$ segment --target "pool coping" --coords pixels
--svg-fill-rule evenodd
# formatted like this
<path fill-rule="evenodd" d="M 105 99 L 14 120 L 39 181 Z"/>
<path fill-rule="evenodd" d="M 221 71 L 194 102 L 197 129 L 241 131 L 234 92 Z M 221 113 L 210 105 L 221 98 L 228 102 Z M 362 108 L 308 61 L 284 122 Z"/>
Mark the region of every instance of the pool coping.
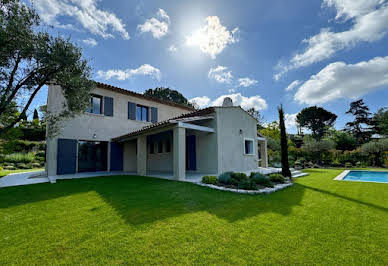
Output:
<path fill-rule="evenodd" d="M 377 183 L 384 184 L 388 184 L 387 182 L 370 181 L 358 180 L 345 180 L 344 177 L 351 171 L 368 171 L 370 170 L 345 170 L 344 171 L 333 179 L 333 180 L 340 181 L 357 182 Z M 377 172 L 386 172 L 388 171 L 380 170 L 371 170 L 370 171 Z"/>

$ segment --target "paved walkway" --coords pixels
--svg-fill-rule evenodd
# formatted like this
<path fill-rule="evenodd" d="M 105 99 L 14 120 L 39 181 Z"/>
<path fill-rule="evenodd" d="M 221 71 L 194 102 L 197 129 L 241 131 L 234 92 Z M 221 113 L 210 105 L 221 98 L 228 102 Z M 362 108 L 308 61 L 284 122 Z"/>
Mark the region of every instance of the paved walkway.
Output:
<path fill-rule="evenodd" d="M 1 178 L 0 179 L 0 188 L 5 187 L 6 187 L 25 185 L 42 183 L 46 183 L 50 181 L 49 180 L 46 175 L 45 177 L 45 172 L 43 171 L 32 171 L 34 172 L 30 172 L 18 173 L 10 174 Z"/>

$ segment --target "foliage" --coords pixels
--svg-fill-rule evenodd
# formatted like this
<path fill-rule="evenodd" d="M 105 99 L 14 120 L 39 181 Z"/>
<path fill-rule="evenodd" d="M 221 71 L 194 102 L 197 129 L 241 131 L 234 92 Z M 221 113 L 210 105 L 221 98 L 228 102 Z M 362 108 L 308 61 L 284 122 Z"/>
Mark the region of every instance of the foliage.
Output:
<path fill-rule="evenodd" d="M 368 141 L 373 132 L 372 133 L 371 127 L 372 123 L 371 114 L 368 107 L 365 104 L 361 98 L 360 100 L 352 102 L 349 109 L 345 114 L 352 114 L 354 117 L 354 121 L 346 123 L 346 129 L 353 134 L 353 136 L 357 139 L 358 143 L 362 144 Z"/>
<path fill-rule="evenodd" d="M 19 163 L 29 163 L 35 160 L 35 154 L 31 152 L 28 153 L 15 153 L 7 155 L 4 156 L 4 162 Z"/>
<path fill-rule="evenodd" d="M 280 141 L 280 132 L 279 123 L 276 121 L 271 122 L 273 123 L 268 124 L 265 128 L 260 130 L 260 132 L 263 136 L 271 138 L 271 139 Z"/>
<path fill-rule="evenodd" d="M 229 184 L 229 183 L 231 179 L 231 175 L 232 177 L 233 172 L 225 172 L 221 174 L 218 177 L 219 182 L 222 184 Z"/>
<path fill-rule="evenodd" d="M 352 168 L 353 166 L 353 164 L 349 162 L 346 162 L 345 164 L 345 168 Z"/>
<path fill-rule="evenodd" d="M 45 142 L 26 141 L 24 140 L 11 140 L 13 141 L 9 141 L 2 143 L 1 148 L 2 152 L 6 154 L 8 154 L 18 152 L 29 152 L 34 150 L 37 151 L 44 151 L 45 149 Z"/>
<path fill-rule="evenodd" d="M 244 173 L 232 173 L 231 178 L 237 181 L 237 182 L 244 181 L 248 180 L 248 176 Z"/>
<path fill-rule="evenodd" d="M 371 141 L 362 145 L 361 147 L 361 151 L 366 154 L 373 155 L 374 157 L 374 165 L 377 166 L 382 166 L 382 162 L 381 158 L 385 151 L 388 151 L 388 138 L 386 139 L 381 139 L 377 141 Z"/>
<path fill-rule="evenodd" d="M 335 143 L 335 146 L 337 150 L 343 150 L 341 151 L 349 150 L 347 151 L 354 150 L 358 145 L 358 143 L 356 139 L 352 135 L 347 132 L 339 131 L 335 131 L 333 132 L 332 133 L 332 138 Z"/>
<path fill-rule="evenodd" d="M 291 173 L 289 168 L 288 153 L 288 142 L 284 118 L 284 113 L 282 105 L 278 108 L 279 118 L 280 133 L 281 151 L 281 155 L 282 173 L 284 176 L 291 177 Z"/>
<path fill-rule="evenodd" d="M 273 185 L 268 176 L 266 176 L 260 173 L 251 173 L 251 180 L 257 184 L 258 185 L 259 185 L 267 187 L 273 187 Z"/>
<path fill-rule="evenodd" d="M 317 140 L 321 140 L 325 133 L 328 128 L 333 126 L 337 116 L 321 107 L 314 106 L 305 108 L 300 112 L 298 114 L 296 119 L 298 124 L 300 128 L 307 128 L 312 131 L 312 136 Z"/>
<path fill-rule="evenodd" d="M 217 176 L 203 176 L 202 179 L 202 183 L 207 184 L 211 184 L 216 185 L 218 183 L 218 179 Z"/>
<path fill-rule="evenodd" d="M 50 123 L 49 135 L 54 135 L 58 130 L 62 120 L 83 112 L 89 103 L 89 95 L 94 86 L 94 82 L 90 80 L 90 68 L 82 57 L 81 49 L 62 37 L 52 37 L 46 32 L 42 32 L 38 15 L 33 9 L 17 0 L 2 0 L 0 11 L 0 74 L 0 118 L 6 112 L 14 102 L 20 102 L 21 97 L 26 100 L 21 109 L 20 114 L 7 122 L 0 130 L 0 135 L 3 135 L 16 125 L 19 121 L 25 118 L 32 102 L 43 86 L 51 82 L 61 86 L 66 102 L 66 107 L 56 113 L 47 114 L 47 119 Z"/>
<path fill-rule="evenodd" d="M 278 173 L 274 173 L 269 175 L 269 180 L 272 182 L 285 183 L 286 179 L 282 174 Z"/>
<path fill-rule="evenodd" d="M 257 120 L 257 124 L 258 128 L 261 128 L 264 121 L 264 117 L 262 116 L 258 110 L 253 107 L 250 108 L 246 110 L 247 112 L 248 113 Z"/>
<path fill-rule="evenodd" d="M 34 109 L 33 116 L 33 120 L 34 120 L 37 121 L 35 120 L 39 121 L 39 115 L 37 109 Z"/>
<path fill-rule="evenodd" d="M 375 113 L 373 119 L 373 123 L 375 126 L 376 133 L 381 135 L 384 136 L 388 137 L 388 108 L 381 108 Z"/>
<path fill-rule="evenodd" d="M 329 139 L 323 139 L 319 141 L 316 140 L 312 138 L 305 138 L 304 143 L 302 147 L 305 151 L 310 152 L 319 152 L 328 151 L 332 149 L 334 149 L 335 145 L 334 141 L 333 141 Z"/>
<path fill-rule="evenodd" d="M 194 106 L 189 102 L 187 98 L 184 97 L 181 93 L 176 90 L 172 90 L 168 88 L 160 87 L 153 89 L 149 89 L 144 92 L 144 96 L 145 95 L 163 100 L 165 100 L 180 104 L 186 105 L 192 107 Z"/>
<path fill-rule="evenodd" d="M 250 190 L 257 190 L 257 186 L 256 183 L 251 180 L 243 180 L 239 182 L 238 185 L 237 185 L 239 189 Z"/>

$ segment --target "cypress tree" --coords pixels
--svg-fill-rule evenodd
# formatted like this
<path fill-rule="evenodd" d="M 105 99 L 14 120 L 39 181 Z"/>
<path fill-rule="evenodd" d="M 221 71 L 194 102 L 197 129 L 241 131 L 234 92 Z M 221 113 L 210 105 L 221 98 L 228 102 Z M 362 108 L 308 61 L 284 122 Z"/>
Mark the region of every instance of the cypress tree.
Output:
<path fill-rule="evenodd" d="M 33 114 L 33 120 L 39 120 L 39 117 L 38 112 L 35 108 Z"/>
<path fill-rule="evenodd" d="M 289 168 L 288 155 L 288 147 L 286 131 L 285 125 L 284 116 L 283 106 L 281 104 L 279 108 L 278 106 L 279 120 L 280 133 L 281 149 L 281 156 L 282 172 L 283 176 L 287 177 L 291 177 L 291 173 Z"/>

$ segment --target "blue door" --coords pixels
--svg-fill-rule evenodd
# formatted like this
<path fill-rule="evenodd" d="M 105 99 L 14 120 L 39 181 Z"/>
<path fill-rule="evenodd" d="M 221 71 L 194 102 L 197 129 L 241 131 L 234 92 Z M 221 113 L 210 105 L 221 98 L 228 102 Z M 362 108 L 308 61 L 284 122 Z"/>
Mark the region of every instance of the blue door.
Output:
<path fill-rule="evenodd" d="M 195 171 L 196 169 L 196 135 L 186 136 L 186 170 Z"/>

